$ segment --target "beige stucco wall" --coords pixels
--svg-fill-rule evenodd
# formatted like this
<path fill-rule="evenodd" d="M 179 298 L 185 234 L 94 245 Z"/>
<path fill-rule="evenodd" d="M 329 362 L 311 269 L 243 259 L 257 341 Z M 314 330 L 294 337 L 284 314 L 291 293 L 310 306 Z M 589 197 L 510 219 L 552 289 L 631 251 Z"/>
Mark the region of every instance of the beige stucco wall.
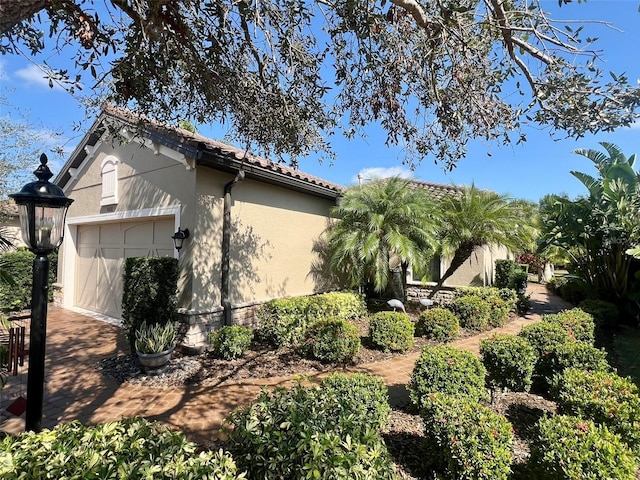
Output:
<path fill-rule="evenodd" d="M 320 288 L 311 274 L 312 264 L 316 259 L 312 249 L 327 225 L 329 211 L 334 202 L 250 179 L 246 179 L 233 187 L 232 194 L 231 221 L 230 298 L 232 305 L 236 306 L 286 296 L 295 296 L 313 293 Z M 220 304 L 222 223 L 224 185 L 234 177 L 211 169 L 198 167 L 197 194 L 198 223 L 195 229 L 192 244 L 194 260 L 193 311 L 204 311 Z"/>
<path fill-rule="evenodd" d="M 511 258 L 511 254 L 506 247 L 497 245 L 489 245 L 487 246 L 477 247 L 469 259 L 450 277 L 445 281 L 444 285 L 449 287 L 466 286 L 484 286 L 493 285 L 495 278 L 495 260 L 500 259 Z M 443 259 L 441 267 L 441 272 L 446 271 L 450 264 L 450 259 Z"/>

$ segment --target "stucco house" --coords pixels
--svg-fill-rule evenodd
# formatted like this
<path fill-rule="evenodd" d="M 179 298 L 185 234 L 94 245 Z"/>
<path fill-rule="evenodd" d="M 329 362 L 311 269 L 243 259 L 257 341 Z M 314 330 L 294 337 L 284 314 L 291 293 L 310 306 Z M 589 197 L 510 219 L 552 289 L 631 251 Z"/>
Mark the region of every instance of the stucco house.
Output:
<path fill-rule="evenodd" d="M 179 303 L 181 317 L 190 326 L 184 343 L 194 347 L 203 344 L 210 330 L 228 323 L 252 323 L 255 307 L 274 298 L 312 294 L 338 287 L 313 274 L 318 259 L 314 248 L 331 220 L 330 212 L 343 190 L 341 186 L 187 131 L 147 121 L 141 126 L 137 117 L 128 111 L 106 106 L 54 180 L 74 201 L 67 215 L 64 240 L 59 255 L 55 300 L 65 308 L 117 320 L 121 317 L 123 259 L 135 256 L 172 256 L 180 260 Z M 483 249 L 446 283 L 450 286 L 491 284 L 493 278 L 493 261 L 501 252 Z M 190 231 L 180 251 L 174 248 L 172 237 L 180 229 Z M 422 182 L 422 186 L 444 192 L 453 187 Z M 446 260 L 436 259 L 434 272 L 445 272 Z"/>

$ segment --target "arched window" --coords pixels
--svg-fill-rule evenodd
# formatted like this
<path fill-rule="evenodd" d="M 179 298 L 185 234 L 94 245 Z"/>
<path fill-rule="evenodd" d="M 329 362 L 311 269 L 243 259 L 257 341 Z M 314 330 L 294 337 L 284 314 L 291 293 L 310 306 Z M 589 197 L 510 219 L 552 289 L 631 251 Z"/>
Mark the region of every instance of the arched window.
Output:
<path fill-rule="evenodd" d="M 117 168 L 119 161 L 115 156 L 108 156 L 102 161 L 101 166 L 102 192 L 100 206 L 113 205 L 118 203 L 118 183 Z"/>

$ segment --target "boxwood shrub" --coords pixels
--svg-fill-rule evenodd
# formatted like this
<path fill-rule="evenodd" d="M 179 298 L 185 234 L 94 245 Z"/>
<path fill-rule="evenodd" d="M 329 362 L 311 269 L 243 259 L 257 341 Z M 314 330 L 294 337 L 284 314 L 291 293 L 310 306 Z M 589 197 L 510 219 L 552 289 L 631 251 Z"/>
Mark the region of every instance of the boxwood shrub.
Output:
<path fill-rule="evenodd" d="M 579 308 L 573 308 L 575 309 L 561 311 L 560 313 L 543 315 L 541 321 L 548 323 L 552 323 L 560 325 L 573 339 L 580 341 L 594 343 L 594 328 L 595 326 L 593 317 Z"/>
<path fill-rule="evenodd" d="M 508 479 L 511 473 L 513 432 L 512 426 L 504 416 L 497 414 L 487 407 L 467 399 L 459 399 L 449 395 L 436 393 L 426 397 L 421 414 L 425 424 L 426 463 L 444 475 L 444 478 L 455 480 L 462 479 Z"/>
<path fill-rule="evenodd" d="M 227 360 L 232 360 L 240 357 L 244 354 L 251 344 L 253 337 L 253 330 L 248 327 L 240 325 L 233 325 L 229 326 L 224 326 L 217 330 L 213 330 L 210 334 L 210 341 L 212 349 L 212 353 L 217 357 Z"/>
<path fill-rule="evenodd" d="M 488 286 L 481 287 L 456 287 L 454 294 L 455 297 L 470 296 L 475 296 L 483 299 L 484 300 L 488 300 L 492 298 L 498 298 L 506 303 L 510 311 L 515 311 L 515 307 L 518 296 L 514 290 L 507 288 L 500 288 Z"/>
<path fill-rule="evenodd" d="M 54 429 L 35 433 L 26 433 L 15 436 L 6 436 L 0 443 L 0 478 L 6 480 L 51 478 L 56 479 L 137 479 L 150 478 L 162 480 L 199 479 L 230 480 L 247 478 L 244 473 L 239 472 L 231 455 L 221 450 L 217 452 L 203 451 L 199 453 L 195 444 L 187 441 L 183 433 L 173 431 L 157 423 L 138 418 L 130 418 L 94 426 L 83 426 L 77 421 L 57 425 Z"/>
<path fill-rule="evenodd" d="M 421 336 L 440 342 L 448 342 L 454 340 L 458 337 L 460 330 L 459 321 L 455 314 L 446 308 L 439 307 L 435 307 L 423 311 L 420 315 L 415 327 L 415 332 L 416 336 Z"/>
<path fill-rule="evenodd" d="M 332 362 L 347 363 L 352 361 L 357 354 L 360 348 L 361 342 L 358 330 L 356 326 L 349 322 L 341 319 L 328 319 L 316 321 L 307 328 L 304 339 L 298 350 L 306 357 L 326 362 Z"/>
<path fill-rule="evenodd" d="M 421 408 L 423 400 L 431 393 L 444 393 L 460 398 L 465 397 L 475 401 L 486 398 L 485 379 L 486 371 L 480 360 L 471 352 L 464 350 L 460 350 L 444 345 L 425 347 L 415 365 L 408 387 L 411 400 L 416 407 Z"/>
<path fill-rule="evenodd" d="M 359 396 L 366 397 L 357 393 L 346 402 L 335 396 L 335 385 L 324 387 L 307 387 L 297 384 L 288 390 L 279 386 L 271 392 L 264 390 L 250 406 L 237 409 L 224 421 L 223 430 L 228 436 L 225 446 L 233 455 L 240 468 L 247 470 L 249 478 L 272 479 L 316 478 L 335 479 L 368 478 L 385 480 L 397 478 L 385 445 L 378 430 L 380 418 L 369 416 L 370 409 L 352 400 Z M 354 391 L 360 388 L 357 379 L 351 387 Z"/>
<path fill-rule="evenodd" d="M 489 319 L 490 307 L 488 303 L 481 298 L 474 296 L 464 296 L 454 299 L 450 306 L 452 310 L 458 318 L 461 327 L 477 331 L 487 330 L 489 324 Z"/>
<path fill-rule="evenodd" d="M 333 399 L 340 404 L 339 409 L 351 412 L 357 411 L 360 417 L 364 419 L 374 427 L 380 429 L 386 425 L 391 411 L 387 386 L 382 378 L 364 373 L 345 374 L 338 372 L 334 372 L 323 378 L 320 384 L 320 388 L 329 399 Z"/>
<path fill-rule="evenodd" d="M 640 459 L 640 399 L 638 387 L 629 379 L 621 377 L 613 373 L 601 372 L 592 372 L 576 369 L 568 369 L 560 376 L 555 377 L 552 390 L 560 412 L 565 414 L 579 416 L 607 426 L 612 432 L 619 434 L 623 441 L 629 446 L 636 456 Z"/>
<path fill-rule="evenodd" d="M 531 388 L 534 366 L 538 358 L 535 350 L 524 338 L 512 335 L 495 335 L 487 339 L 481 340 L 480 351 L 482 362 L 487 372 L 487 384 L 492 390 L 499 389 L 506 389 L 516 392 L 522 391 L 527 392 Z"/>
<path fill-rule="evenodd" d="M 309 296 L 278 299 L 270 301 L 260 306 L 256 312 L 256 317 L 258 322 L 258 326 L 255 333 L 257 338 L 264 342 L 276 347 L 296 345 L 303 339 L 307 325 L 307 313 L 309 305 Z"/>
<path fill-rule="evenodd" d="M 538 322 L 538 323 L 527 325 L 518 333 L 518 336 L 525 338 L 536 351 L 539 357 L 546 355 L 550 350 L 556 346 L 573 340 L 570 336 L 559 324 L 546 322 Z"/>
<path fill-rule="evenodd" d="M 636 463 L 633 454 L 620 438 L 605 427 L 575 416 L 554 415 L 542 417 L 537 424 L 538 434 L 532 439 L 530 463 L 532 478 L 540 480 L 564 480 L 569 479 L 592 480 L 612 479 L 621 480 L 635 480 Z"/>
<path fill-rule="evenodd" d="M 372 346 L 387 351 L 404 352 L 411 348 L 414 342 L 414 333 L 415 329 L 414 325 L 405 313 L 385 311 L 373 314 L 370 319 L 369 336 Z"/>
<path fill-rule="evenodd" d="M 308 297 L 309 302 L 308 309 L 308 317 L 312 321 L 329 318 L 337 318 L 345 320 L 350 320 L 359 318 L 365 316 L 367 312 L 366 305 L 363 295 L 353 292 L 330 292 Z"/>

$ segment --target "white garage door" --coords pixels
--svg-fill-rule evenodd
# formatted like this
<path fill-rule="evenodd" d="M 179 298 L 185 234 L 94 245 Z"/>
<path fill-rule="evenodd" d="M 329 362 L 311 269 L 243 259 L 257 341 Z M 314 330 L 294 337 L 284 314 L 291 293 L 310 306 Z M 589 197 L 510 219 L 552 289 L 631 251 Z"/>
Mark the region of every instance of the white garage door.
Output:
<path fill-rule="evenodd" d="M 75 305 L 82 308 L 115 317 L 120 319 L 121 311 L 123 260 L 130 257 L 151 256 L 173 256 L 174 252 L 173 242 L 171 238 L 174 232 L 174 218 L 143 221 L 112 223 L 97 225 L 79 225 L 77 233 L 78 256 L 76 266 L 76 274 Z"/>

